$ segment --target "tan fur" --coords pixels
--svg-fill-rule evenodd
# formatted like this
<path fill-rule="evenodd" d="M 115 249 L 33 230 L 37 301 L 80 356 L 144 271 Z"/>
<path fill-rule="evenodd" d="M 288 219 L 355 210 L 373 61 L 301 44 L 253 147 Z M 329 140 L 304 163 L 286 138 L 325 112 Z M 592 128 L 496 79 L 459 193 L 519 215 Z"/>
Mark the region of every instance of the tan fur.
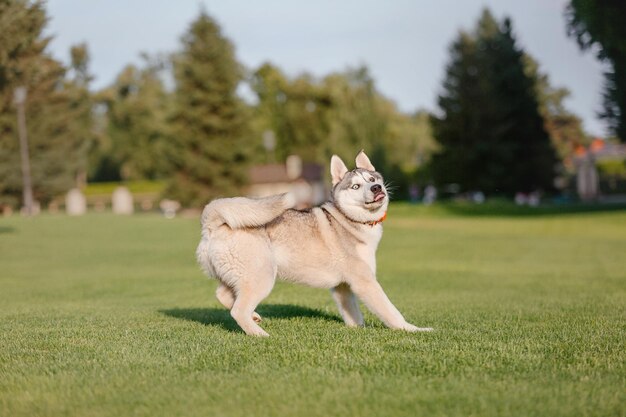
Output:
<path fill-rule="evenodd" d="M 216 295 L 242 329 L 249 335 L 264 336 L 269 335 L 257 324 L 261 317 L 253 310 L 270 292 L 277 277 L 287 281 L 331 290 L 342 317 L 348 326 L 363 326 L 363 319 L 356 296 L 389 327 L 409 331 L 429 331 L 431 328 L 418 328 L 408 323 L 387 297 L 377 280 L 375 253 L 382 234 L 382 224 L 368 224 L 380 220 L 387 210 L 388 200 L 382 179 L 362 150 L 357 157 L 357 170 L 349 172 L 339 157 L 333 156 L 331 163 L 331 173 L 333 180 L 333 200 L 309 211 L 291 210 L 295 203 L 293 196 L 286 194 L 261 199 L 237 198 L 215 200 L 205 207 L 202 217 L 202 238 L 196 252 L 198 262 L 207 275 L 217 278 L 220 282 Z M 374 184 L 385 193 L 385 198 L 375 202 Z"/>

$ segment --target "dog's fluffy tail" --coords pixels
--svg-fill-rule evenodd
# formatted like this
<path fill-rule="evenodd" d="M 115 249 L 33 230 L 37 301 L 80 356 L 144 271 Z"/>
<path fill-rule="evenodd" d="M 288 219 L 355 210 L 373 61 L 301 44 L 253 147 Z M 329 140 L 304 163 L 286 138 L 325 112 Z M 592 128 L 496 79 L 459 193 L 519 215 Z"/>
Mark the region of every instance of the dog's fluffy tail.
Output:
<path fill-rule="evenodd" d="M 203 211 L 201 219 L 203 232 L 213 230 L 223 225 L 227 225 L 233 229 L 262 226 L 270 222 L 279 216 L 288 209 L 292 208 L 296 205 L 296 200 L 293 194 L 286 193 L 264 198 L 249 198 L 241 197 L 218 199 L 213 201 L 206 205 Z"/>

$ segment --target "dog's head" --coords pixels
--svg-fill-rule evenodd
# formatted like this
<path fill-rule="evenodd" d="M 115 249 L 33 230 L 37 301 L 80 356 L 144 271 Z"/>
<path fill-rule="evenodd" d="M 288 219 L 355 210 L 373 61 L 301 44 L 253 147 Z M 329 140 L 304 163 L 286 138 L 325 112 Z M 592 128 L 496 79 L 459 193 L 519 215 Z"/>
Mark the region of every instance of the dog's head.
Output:
<path fill-rule="evenodd" d="M 331 158 L 332 198 L 336 206 L 350 219 L 362 223 L 375 222 L 380 220 L 387 210 L 389 199 L 382 175 L 376 171 L 366 154 L 361 150 L 356 158 L 356 169 L 349 171 L 343 161 L 336 154 Z"/>

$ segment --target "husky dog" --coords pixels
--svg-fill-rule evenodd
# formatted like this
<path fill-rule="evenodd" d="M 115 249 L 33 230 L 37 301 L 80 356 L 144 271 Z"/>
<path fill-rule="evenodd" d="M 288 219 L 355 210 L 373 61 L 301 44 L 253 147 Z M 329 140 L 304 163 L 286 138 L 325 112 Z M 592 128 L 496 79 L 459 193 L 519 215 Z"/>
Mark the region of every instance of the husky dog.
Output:
<path fill-rule="evenodd" d="M 247 335 L 269 336 L 258 324 L 262 318 L 254 311 L 258 304 L 271 293 L 277 276 L 284 280 L 316 287 L 331 289 L 332 295 L 347 326 L 363 326 L 364 322 L 356 297 L 361 301 L 390 328 L 413 332 L 433 330 L 429 328 L 419 328 L 407 322 L 388 298 L 376 278 L 376 250 L 383 233 L 382 226 L 389 200 L 382 176 L 377 172 L 365 153 L 361 151 L 356 158 L 356 169 L 349 171 L 343 161 L 334 154 L 331 160 L 332 192 L 330 201 L 310 210 L 301 211 L 293 209 L 296 204 L 294 196 L 288 193 L 259 199 L 238 197 L 213 200 L 204 208 L 201 219 L 202 237 L 196 252 L 198 262 L 207 276 L 218 278 L 217 299 L 230 311 L 231 315 Z"/>

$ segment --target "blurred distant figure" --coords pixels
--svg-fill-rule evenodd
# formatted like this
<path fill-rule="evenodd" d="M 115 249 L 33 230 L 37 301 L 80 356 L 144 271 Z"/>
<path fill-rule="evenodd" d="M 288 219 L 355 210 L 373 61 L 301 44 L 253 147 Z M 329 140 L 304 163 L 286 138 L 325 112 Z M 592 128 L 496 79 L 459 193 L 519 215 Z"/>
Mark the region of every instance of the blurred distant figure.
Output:
<path fill-rule="evenodd" d="M 532 191 L 528 196 L 528 205 L 532 207 L 538 207 L 540 202 L 540 193 L 537 191 Z"/>
<path fill-rule="evenodd" d="M 160 202 L 159 206 L 165 218 L 171 219 L 176 216 L 176 212 L 180 209 L 181 205 L 178 201 L 165 199 Z"/>
<path fill-rule="evenodd" d="M 485 202 L 485 196 L 483 192 L 482 191 L 473 192 L 471 198 L 473 203 L 477 204 L 481 204 Z"/>
<path fill-rule="evenodd" d="M 425 205 L 430 205 L 436 201 L 437 195 L 437 191 L 436 187 L 432 185 L 428 185 L 425 189 L 424 191 L 424 195 L 423 202 Z"/>
<path fill-rule="evenodd" d="M 416 184 L 411 184 L 409 187 L 409 199 L 411 203 L 416 203 L 419 201 L 420 193 L 419 186 Z"/>
<path fill-rule="evenodd" d="M 112 207 L 113 213 L 118 214 L 131 214 L 134 212 L 134 208 L 133 197 L 128 188 L 124 187 L 117 187 L 114 191 L 112 197 Z"/>
<path fill-rule="evenodd" d="M 77 188 L 73 188 L 66 194 L 65 203 L 67 215 L 74 216 L 84 215 L 87 210 L 87 206 L 86 199 L 82 192 Z"/>
<path fill-rule="evenodd" d="M 584 155 L 576 159 L 576 171 L 577 191 L 579 196 L 582 201 L 589 201 L 595 199 L 598 195 L 598 174 L 595 163 L 595 159 L 591 152 L 586 152 Z"/>
<path fill-rule="evenodd" d="M 516 193 L 514 201 L 515 201 L 515 204 L 520 206 L 527 205 L 531 207 L 538 207 L 541 199 L 541 195 L 539 191 L 534 191 L 528 194 L 520 192 Z"/>

